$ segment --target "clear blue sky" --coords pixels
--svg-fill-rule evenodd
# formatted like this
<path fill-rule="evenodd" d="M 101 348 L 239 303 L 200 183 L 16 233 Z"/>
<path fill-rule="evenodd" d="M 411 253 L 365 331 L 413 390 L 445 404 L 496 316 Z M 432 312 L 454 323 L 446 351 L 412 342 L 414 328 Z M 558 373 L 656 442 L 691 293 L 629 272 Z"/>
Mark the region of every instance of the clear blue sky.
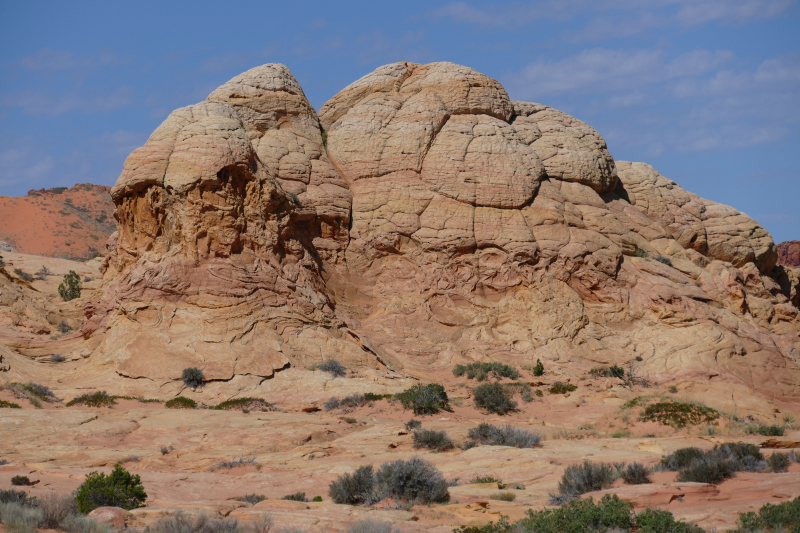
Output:
<path fill-rule="evenodd" d="M 282 62 L 291 69 L 316 109 L 347 84 L 385 63 L 448 61 L 468 65 L 502 82 L 512 98 L 549 104 L 591 124 L 604 136 L 615 159 L 647 162 L 684 187 L 714 201 L 730 204 L 760 221 L 778 241 L 800 238 L 800 9 L 796 0 L 558 0 L 535 2 L 283 2 L 257 1 L 16 2 L 0 0 L 0 195 L 24 195 L 29 189 L 87 182 L 113 185 L 129 152 L 140 145 L 174 108 L 201 101 L 216 87 L 242 71 L 267 62 Z"/>

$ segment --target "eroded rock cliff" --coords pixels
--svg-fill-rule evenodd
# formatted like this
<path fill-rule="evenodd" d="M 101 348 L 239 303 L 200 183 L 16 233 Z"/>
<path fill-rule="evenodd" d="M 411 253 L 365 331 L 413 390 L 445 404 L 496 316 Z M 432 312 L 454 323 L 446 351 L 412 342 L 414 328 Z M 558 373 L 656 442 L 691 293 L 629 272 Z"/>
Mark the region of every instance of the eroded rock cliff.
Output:
<path fill-rule="evenodd" d="M 129 159 L 112 193 L 120 225 L 110 244 L 103 292 L 86 304 L 87 320 L 71 346 L 122 388 L 150 387 L 151 393 L 174 394 L 183 368 L 197 365 L 211 380 L 207 393 L 272 390 L 281 370 L 335 358 L 349 365 L 418 377 L 469 360 L 496 359 L 522 365 L 541 359 L 567 376 L 592 363 L 631 364 L 636 373 L 655 381 L 690 380 L 699 391 L 718 391 L 725 406 L 748 403 L 753 390 L 768 398 L 800 397 L 800 322 L 796 299 L 798 279 L 776 272 L 777 251 L 769 233 L 743 213 L 689 193 L 646 164 L 615 161 L 601 136 L 590 126 L 548 106 L 511 100 L 500 83 L 467 67 L 446 63 L 398 63 L 381 67 L 342 90 L 316 113 L 286 66 L 274 64 L 254 68 L 218 88 L 204 102 L 175 111 Z"/>

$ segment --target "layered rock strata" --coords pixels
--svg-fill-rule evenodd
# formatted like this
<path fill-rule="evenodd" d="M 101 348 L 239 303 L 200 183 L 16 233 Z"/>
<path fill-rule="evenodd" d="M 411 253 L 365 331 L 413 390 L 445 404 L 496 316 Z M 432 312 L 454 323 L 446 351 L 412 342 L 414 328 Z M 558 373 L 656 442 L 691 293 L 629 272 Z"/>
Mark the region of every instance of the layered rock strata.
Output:
<path fill-rule="evenodd" d="M 335 358 L 352 367 L 370 367 L 419 377 L 470 360 L 496 359 L 522 365 L 541 359 L 554 371 L 572 376 L 597 363 L 629 364 L 637 374 L 656 381 L 687 380 L 703 390 L 723 390 L 734 405 L 755 390 L 773 399 L 800 397 L 800 321 L 792 293 L 797 281 L 776 275 L 777 251 L 770 235 L 752 219 L 732 208 L 696 197 L 645 164 L 614 161 L 602 137 L 590 126 L 548 106 L 511 100 L 500 83 L 467 67 L 446 63 L 398 63 L 381 67 L 342 90 L 316 114 L 288 69 L 275 63 L 254 68 L 218 88 L 204 102 L 175 111 L 127 161 L 112 196 L 117 207 L 118 234 L 112 237 L 103 293 L 86 305 L 88 319 L 81 332 L 87 359 L 111 367 L 123 384 L 142 377 L 166 393 L 175 389 L 182 368 L 196 366 L 227 391 L 268 391 L 274 372 Z"/>

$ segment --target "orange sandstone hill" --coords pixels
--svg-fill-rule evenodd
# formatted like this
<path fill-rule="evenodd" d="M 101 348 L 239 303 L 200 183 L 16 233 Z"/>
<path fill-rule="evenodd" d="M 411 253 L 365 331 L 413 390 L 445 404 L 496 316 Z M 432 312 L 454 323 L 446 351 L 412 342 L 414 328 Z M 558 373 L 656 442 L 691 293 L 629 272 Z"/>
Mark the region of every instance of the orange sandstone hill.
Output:
<path fill-rule="evenodd" d="M 115 207 L 109 194 L 110 188 L 106 186 L 87 184 L 78 184 L 71 188 L 61 187 L 29 191 L 27 196 L 19 197 L 0 196 L 0 240 L 5 242 L 19 253 L 78 259 L 88 259 L 101 253 L 108 238 L 117 228 L 113 216 Z"/>
<path fill-rule="evenodd" d="M 216 89 L 205 101 L 175 110 L 129 158 L 111 194 L 119 226 L 109 241 L 102 288 L 82 301 L 86 319 L 79 331 L 57 339 L 3 338 L 11 380 L 52 372 L 47 354 L 61 353 L 78 362 L 71 372 L 58 371 L 58 386 L 67 391 L 100 386 L 123 393 L 172 397 L 180 392 L 204 400 L 241 394 L 309 400 L 324 398 L 326 384 L 305 369 L 330 357 L 363 371 L 387 388 L 399 378 L 423 379 L 470 361 L 495 360 L 522 366 L 541 360 L 556 375 L 575 380 L 594 365 L 617 364 L 654 383 L 670 383 L 720 409 L 774 418 L 775 403 L 800 401 L 800 327 L 797 270 L 775 268 L 778 256 L 772 237 L 758 223 L 737 210 L 690 193 L 645 163 L 615 161 L 601 135 L 586 123 L 545 105 L 511 100 L 498 81 L 455 63 L 395 63 L 378 69 L 343 89 L 316 113 L 287 67 L 272 63 L 249 70 Z M 186 367 L 200 367 L 209 383 L 195 391 L 186 390 L 180 377 Z M 54 194 L 32 201 L 41 211 Z"/>

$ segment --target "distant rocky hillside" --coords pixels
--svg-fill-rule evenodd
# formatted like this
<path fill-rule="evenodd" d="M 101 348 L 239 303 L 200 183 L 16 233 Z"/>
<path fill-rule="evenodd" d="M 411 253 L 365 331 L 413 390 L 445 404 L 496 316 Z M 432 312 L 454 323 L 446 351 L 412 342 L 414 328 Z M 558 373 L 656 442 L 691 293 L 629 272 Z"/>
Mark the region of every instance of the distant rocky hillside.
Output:
<path fill-rule="evenodd" d="M 110 187 L 90 184 L 78 184 L 71 188 L 61 187 L 28 191 L 28 196 L 20 197 L 0 196 L 0 241 L 4 241 L 21 253 L 76 259 L 87 259 L 100 254 L 106 241 L 116 229 L 116 223 L 113 217 L 115 206 L 110 198 Z"/>
<path fill-rule="evenodd" d="M 800 241 L 796 240 L 788 241 L 782 242 L 777 245 L 778 257 L 778 264 L 785 266 L 796 267 L 800 267 Z"/>

